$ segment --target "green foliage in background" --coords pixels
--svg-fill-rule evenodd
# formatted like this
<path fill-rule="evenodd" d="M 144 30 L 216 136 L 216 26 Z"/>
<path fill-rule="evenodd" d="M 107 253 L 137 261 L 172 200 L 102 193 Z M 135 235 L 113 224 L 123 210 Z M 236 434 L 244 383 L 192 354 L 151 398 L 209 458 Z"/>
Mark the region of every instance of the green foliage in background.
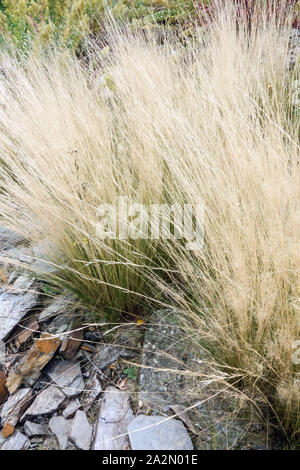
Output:
<path fill-rule="evenodd" d="M 0 39 L 2 44 L 12 44 L 25 51 L 30 46 L 45 45 L 50 44 L 54 41 L 58 44 L 65 46 L 71 49 L 76 49 L 85 34 L 97 34 L 101 28 L 106 12 L 118 21 L 125 21 L 137 26 L 148 24 L 179 24 L 190 18 L 194 11 L 194 2 L 190 0 L 106 0 L 1 0 L 0 5 Z"/>

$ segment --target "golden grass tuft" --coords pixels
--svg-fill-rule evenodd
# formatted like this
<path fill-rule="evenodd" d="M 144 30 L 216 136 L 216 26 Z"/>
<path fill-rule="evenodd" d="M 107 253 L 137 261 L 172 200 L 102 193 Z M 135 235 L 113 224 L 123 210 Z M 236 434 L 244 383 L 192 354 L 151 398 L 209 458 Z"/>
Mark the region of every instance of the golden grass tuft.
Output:
<path fill-rule="evenodd" d="M 299 367 L 292 362 L 293 344 L 299 337 L 300 247 L 299 243 L 300 201 L 299 147 L 299 106 L 295 101 L 294 83 L 300 69 L 288 70 L 289 25 L 272 18 L 248 30 L 242 23 L 237 31 L 233 12 L 223 8 L 214 23 L 185 46 L 174 39 L 159 46 L 152 37 L 115 35 L 110 56 L 94 48 L 87 68 L 67 54 L 53 53 L 43 62 L 40 57 L 32 56 L 23 64 L 6 57 L 2 58 L 0 109 L 1 198 L 0 205 L 2 222 L 36 240 L 48 237 L 62 255 L 61 260 L 52 251 L 48 256 L 59 268 L 55 281 L 75 292 L 94 310 L 132 313 L 141 306 L 168 303 L 181 307 L 187 330 L 198 331 L 199 340 L 211 353 L 215 361 L 229 375 L 242 376 L 240 385 L 262 410 L 271 410 L 272 421 L 293 447 L 300 444 L 300 414 Z M 97 208 L 102 202 L 115 204 L 119 195 L 128 197 L 130 201 L 146 204 L 178 201 L 195 205 L 200 198 L 205 203 L 205 242 L 203 251 L 189 252 L 179 240 L 101 240 L 96 236 Z"/>

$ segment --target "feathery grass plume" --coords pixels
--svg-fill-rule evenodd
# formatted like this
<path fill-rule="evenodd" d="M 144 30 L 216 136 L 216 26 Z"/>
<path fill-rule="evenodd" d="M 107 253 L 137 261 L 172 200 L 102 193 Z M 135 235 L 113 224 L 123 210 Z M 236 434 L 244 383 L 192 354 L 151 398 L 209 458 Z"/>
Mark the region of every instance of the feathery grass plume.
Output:
<path fill-rule="evenodd" d="M 193 100 L 189 101 L 190 120 L 186 124 L 186 140 L 194 138 L 196 143 L 183 153 L 187 168 L 180 172 L 181 184 L 201 195 L 205 203 L 205 238 L 204 251 L 197 253 L 180 252 L 175 263 L 179 272 L 184 273 L 185 283 L 180 282 L 180 288 L 187 294 L 182 297 L 182 308 L 203 342 L 225 371 L 239 371 L 246 374 L 240 385 L 252 395 L 261 408 L 271 410 L 272 421 L 292 445 L 299 446 L 300 428 L 300 368 L 292 359 L 295 343 L 299 336 L 299 211 L 299 87 L 295 93 L 295 81 L 299 75 L 299 62 L 292 74 L 288 72 L 287 61 L 289 29 L 281 17 L 275 15 L 249 29 L 247 23 L 240 23 L 237 32 L 233 15 L 224 10 L 219 13 L 215 28 L 209 32 L 208 47 L 193 63 L 193 76 L 189 90 Z"/>
<path fill-rule="evenodd" d="M 49 260 L 57 266 L 56 282 L 75 292 L 96 311 L 129 312 L 153 302 L 168 302 L 181 307 L 186 328 L 192 328 L 226 374 L 243 377 L 239 384 L 263 412 L 270 412 L 273 423 L 292 446 L 299 446 L 300 412 L 299 366 L 292 361 L 294 343 L 299 337 L 300 248 L 299 243 L 300 178 L 299 173 L 299 98 L 295 80 L 299 77 L 299 63 L 289 71 L 288 52 L 290 28 L 289 17 L 268 16 L 268 20 L 252 24 L 251 30 L 242 18 L 236 29 L 236 12 L 231 3 L 221 9 L 205 30 L 200 29 L 185 47 L 174 38 L 159 46 L 149 35 L 115 35 L 111 54 L 93 50 L 93 59 L 88 70 L 67 53 L 52 53 L 46 61 L 33 54 L 23 65 L 6 56 L 2 58 L 0 123 L 1 187 L 1 221 L 33 240 L 48 237 L 56 248 L 48 253 Z M 97 207 L 103 203 L 116 205 L 119 196 L 126 196 L 130 202 L 148 204 L 181 202 L 195 207 L 200 199 L 205 203 L 205 241 L 203 250 L 188 251 L 182 241 L 175 238 L 154 240 L 148 238 L 117 240 L 100 240 L 96 232 L 98 220 Z"/>

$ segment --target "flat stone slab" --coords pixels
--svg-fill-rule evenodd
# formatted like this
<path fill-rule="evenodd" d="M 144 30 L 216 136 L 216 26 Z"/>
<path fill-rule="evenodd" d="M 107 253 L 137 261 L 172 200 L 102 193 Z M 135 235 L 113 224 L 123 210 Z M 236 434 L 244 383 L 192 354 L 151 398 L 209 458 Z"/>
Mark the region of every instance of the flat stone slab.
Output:
<path fill-rule="evenodd" d="M 22 383 L 32 386 L 38 378 L 41 371 L 52 358 L 61 343 L 60 339 L 56 337 L 50 336 L 46 333 L 43 333 L 39 339 L 35 341 L 33 346 L 10 373 L 6 385 L 10 393 L 15 392 Z"/>
<path fill-rule="evenodd" d="M 93 365 L 98 371 L 107 368 L 111 364 L 117 361 L 118 357 L 130 358 L 134 357 L 140 349 L 140 342 L 142 333 L 140 328 L 135 326 L 127 327 L 123 326 L 119 331 L 119 335 L 116 339 L 116 344 L 110 344 L 104 343 L 102 338 L 102 344 L 98 346 L 97 351 L 93 359 Z M 89 333 L 84 334 L 87 336 Z"/>
<path fill-rule="evenodd" d="M 67 332 L 76 316 L 71 314 L 62 314 L 64 315 L 59 315 L 55 317 L 47 327 L 47 332 L 53 335 L 60 335 Z M 64 334 L 63 337 L 64 339 L 66 336 L 66 334 Z"/>
<path fill-rule="evenodd" d="M 50 419 L 49 424 L 49 428 L 51 431 L 56 437 L 58 441 L 61 450 L 64 450 L 66 448 L 72 421 L 68 420 L 62 416 L 55 416 Z"/>
<path fill-rule="evenodd" d="M 5 255 L 6 255 L 8 259 L 12 259 L 16 261 L 19 261 L 25 265 L 30 265 L 34 262 L 32 257 L 33 253 L 30 246 L 28 246 L 20 245 L 6 250 Z"/>
<path fill-rule="evenodd" d="M 30 421 L 26 421 L 24 425 L 24 433 L 28 436 L 26 437 L 46 436 L 50 435 L 49 427 L 45 424 L 41 424 Z"/>
<path fill-rule="evenodd" d="M 26 239 L 21 235 L 5 227 L 0 227 L 0 250 L 6 250 L 13 247 L 22 242 Z"/>
<path fill-rule="evenodd" d="M 194 448 L 191 440 L 182 422 L 174 419 L 161 416 L 153 416 L 139 415 L 129 424 L 128 429 L 132 450 L 193 450 Z"/>
<path fill-rule="evenodd" d="M 182 336 L 174 318 L 174 313 L 169 310 L 160 310 L 153 313 L 150 320 L 150 325 L 145 335 L 142 360 L 142 366 L 140 370 L 139 383 L 139 399 L 143 404 L 157 412 L 167 412 L 171 403 L 183 404 L 185 400 L 185 395 L 184 391 L 185 383 L 183 375 L 171 371 L 182 370 L 187 362 L 188 351 L 186 342 L 181 341 Z"/>
<path fill-rule="evenodd" d="M 14 433 L 10 438 L 5 441 L 1 448 L 1 451 L 6 450 L 26 450 L 28 449 L 30 445 L 30 441 L 29 440 L 25 435 L 18 431 L 18 432 Z"/>
<path fill-rule="evenodd" d="M 99 349 L 94 358 L 93 363 L 96 367 L 98 370 L 102 370 L 109 366 L 111 364 L 115 362 L 122 354 L 123 351 L 124 353 L 124 348 L 117 346 L 107 344 L 107 345 L 103 344 Z"/>
<path fill-rule="evenodd" d="M 71 400 L 64 410 L 62 414 L 67 419 L 73 418 L 76 412 L 81 406 L 81 404 L 78 398 L 75 398 Z"/>
<path fill-rule="evenodd" d="M 291 31 L 290 37 L 290 41 L 289 60 L 289 67 L 292 68 L 297 64 L 297 61 L 300 55 L 300 33 L 299 29 L 295 28 Z"/>
<path fill-rule="evenodd" d="M 66 361 L 54 360 L 50 365 L 47 371 L 47 374 L 50 378 L 67 396 L 72 397 L 77 395 L 81 393 L 84 389 L 84 383 L 79 363 L 74 362 L 70 361 Z"/>
<path fill-rule="evenodd" d="M 70 441 L 74 443 L 77 448 L 81 450 L 89 450 L 91 444 L 93 429 L 87 418 L 86 413 L 79 409 L 76 413 L 74 418 L 72 422 L 69 437 Z"/>
<path fill-rule="evenodd" d="M 34 290 L 34 281 L 25 275 L 21 275 L 8 290 L 0 295 L 0 341 L 5 339 L 12 331 L 15 327 L 32 308 L 37 304 L 38 294 Z M 28 292 L 29 288 L 33 291 Z"/>
<path fill-rule="evenodd" d="M 46 388 L 39 393 L 34 401 L 24 414 L 21 419 L 23 421 L 29 417 L 34 416 L 48 414 L 52 412 L 57 410 L 58 407 L 62 404 L 66 397 L 66 396 L 57 386 L 51 385 Z"/>
<path fill-rule="evenodd" d="M 9 396 L 9 397 L 2 407 L 0 416 L 2 425 L 5 423 L 9 423 L 10 425 L 14 426 L 18 423 L 19 419 L 27 408 L 29 407 L 31 401 L 32 395 L 32 390 L 29 388 L 22 388 L 15 393 Z"/>
<path fill-rule="evenodd" d="M 102 402 L 98 419 L 97 428 L 93 449 L 96 450 L 126 450 L 130 449 L 127 427 L 134 417 L 129 400 L 128 392 L 122 391 L 112 386 L 108 386 L 104 393 L 104 398 Z"/>
<path fill-rule="evenodd" d="M 1 432 L 0 435 L 0 450 L 2 446 L 5 442 L 6 441 L 5 438 L 2 437 Z"/>
<path fill-rule="evenodd" d="M 67 294 L 61 296 L 57 298 L 40 313 L 39 317 L 39 321 L 46 321 L 50 319 L 59 314 L 64 314 L 68 311 L 69 311 L 72 305 L 76 300 L 75 296 L 72 296 L 71 294 Z"/>
<path fill-rule="evenodd" d="M 92 404 L 98 399 L 102 391 L 102 386 L 100 381 L 96 373 L 92 373 L 92 374 L 87 381 L 85 385 L 85 390 L 82 397 L 81 401 L 85 411 L 87 411 Z"/>
<path fill-rule="evenodd" d="M 58 269 L 52 261 L 53 259 L 58 260 L 62 257 L 58 252 L 56 245 L 49 239 L 44 239 L 32 245 L 33 257 L 35 260 L 32 265 L 32 269 L 41 275 L 57 273 Z"/>

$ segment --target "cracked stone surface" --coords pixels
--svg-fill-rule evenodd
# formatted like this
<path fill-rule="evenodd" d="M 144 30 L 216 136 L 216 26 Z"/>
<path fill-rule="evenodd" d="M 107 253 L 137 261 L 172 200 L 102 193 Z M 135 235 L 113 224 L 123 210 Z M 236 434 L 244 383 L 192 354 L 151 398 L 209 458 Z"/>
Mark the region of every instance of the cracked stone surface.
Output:
<path fill-rule="evenodd" d="M 1 293 L 0 298 L 0 340 L 4 340 L 28 312 L 37 304 L 38 296 L 37 292 L 34 292 L 34 281 L 28 276 L 24 275 L 19 277 L 7 291 Z M 33 291 L 28 292 L 29 288 Z"/>
<path fill-rule="evenodd" d="M 21 246 L 10 248 L 10 249 L 6 251 L 6 255 L 10 258 L 17 260 L 27 265 L 33 263 L 33 260 L 32 256 L 33 254 L 30 246 L 26 246 L 20 245 Z"/>
<path fill-rule="evenodd" d="M 166 420 L 166 417 L 160 416 L 153 416 L 139 415 L 129 424 L 128 429 L 132 450 L 193 450 L 193 444 L 182 422 L 172 418 Z"/>
<path fill-rule="evenodd" d="M 300 55 L 300 30 L 295 28 L 291 31 L 290 37 L 290 41 L 289 60 L 289 67 L 292 68 L 297 64 L 298 59 Z"/>
<path fill-rule="evenodd" d="M 66 361 L 54 360 L 50 365 L 47 371 L 47 374 L 50 378 L 56 385 L 62 389 L 62 390 L 67 396 L 72 397 L 77 395 L 81 393 L 84 389 L 84 383 L 80 367 L 78 363 L 70 361 Z"/>
<path fill-rule="evenodd" d="M 3 438 L 1 434 L 0 435 L 0 450 L 2 446 L 6 440 L 6 439 Z"/>
<path fill-rule="evenodd" d="M 102 386 L 100 381 L 98 378 L 96 373 L 92 373 L 92 374 L 86 383 L 85 390 L 83 394 L 82 399 L 81 401 L 85 411 L 87 411 L 92 404 L 98 399 L 102 391 Z"/>
<path fill-rule="evenodd" d="M 26 421 L 24 424 L 24 433 L 28 436 L 26 437 L 46 436 L 50 435 L 50 432 L 47 425 L 45 424 L 41 424 L 30 421 Z"/>
<path fill-rule="evenodd" d="M 31 315 L 29 318 L 25 318 L 19 322 L 18 326 L 14 332 L 14 343 L 17 348 L 19 348 L 26 344 L 28 340 L 32 337 L 33 334 L 39 330 L 39 325 L 36 320 L 34 316 Z"/>
<path fill-rule="evenodd" d="M 110 385 L 105 391 L 99 414 L 95 439 L 93 447 L 94 450 L 126 450 L 130 449 L 130 445 L 128 436 L 127 427 L 134 417 L 129 400 L 129 394 Z"/>
<path fill-rule="evenodd" d="M 73 418 L 76 412 L 81 406 L 81 404 L 78 398 L 74 398 L 76 399 L 72 399 L 64 410 L 63 412 L 63 416 L 67 419 Z"/>
<path fill-rule="evenodd" d="M 19 419 L 29 405 L 32 397 L 32 390 L 29 388 L 24 388 L 19 390 L 15 393 L 9 396 L 9 397 L 3 406 L 0 415 L 2 424 L 7 423 L 13 426 L 15 426 L 19 420 Z"/>
<path fill-rule="evenodd" d="M 55 317 L 47 328 L 47 332 L 53 335 L 59 335 L 66 332 L 68 330 L 70 323 L 74 318 L 74 315 L 65 314 L 63 315 L 59 315 Z M 64 337 L 67 335 L 63 335 Z"/>
<path fill-rule="evenodd" d="M 61 342 L 60 338 L 50 337 L 45 332 L 34 344 L 25 356 L 20 361 L 14 369 L 10 373 L 6 385 L 11 394 L 12 393 L 17 390 L 19 386 L 23 383 L 27 385 L 33 385 L 38 378 L 42 369 L 53 357 Z"/>
<path fill-rule="evenodd" d="M 1 451 L 6 450 L 26 450 L 28 449 L 30 445 L 30 441 L 25 435 L 18 431 L 17 432 L 13 434 L 10 438 L 5 441 L 1 448 Z"/>
<path fill-rule="evenodd" d="M 230 399 L 221 394 L 211 399 L 218 391 L 218 387 L 213 385 L 200 392 L 202 402 L 195 409 L 196 413 L 194 422 L 197 423 L 198 431 L 197 435 L 194 440 L 197 449 L 202 450 L 226 450 L 249 449 L 258 450 L 272 448 L 271 438 L 264 430 L 250 408 L 248 409 L 240 410 L 239 398 L 230 397 Z"/>
<path fill-rule="evenodd" d="M 22 417 L 21 420 L 22 421 L 26 420 L 28 417 L 33 416 L 41 415 L 50 413 L 57 410 L 58 407 L 62 404 L 66 397 L 66 395 L 57 387 L 51 384 L 50 386 L 41 391 L 37 396 L 34 401 Z"/>
<path fill-rule="evenodd" d="M 76 298 L 70 294 L 66 294 L 61 296 L 56 299 L 41 312 L 39 316 L 39 321 L 46 321 L 55 316 L 59 314 L 63 314 L 70 310 L 72 303 L 76 301 Z"/>
<path fill-rule="evenodd" d="M 123 351 L 124 353 L 124 348 L 118 346 L 110 345 L 102 345 L 101 347 L 95 356 L 93 362 L 96 368 L 100 370 L 104 369 L 117 360 L 122 354 Z"/>
<path fill-rule="evenodd" d="M 139 400 L 157 412 L 166 412 L 168 409 L 168 405 L 174 403 L 181 404 L 185 398 L 183 393 L 185 384 L 183 376 L 175 373 L 156 369 L 168 369 L 179 370 L 183 369 L 187 361 L 187 351 L 186 344 L 180 340 L 181 336 L 180 331 L 176 325 L 172 312 L 167 310 L 160 310 L 152 314 L 150 321 L 151 325 L 146 332 L 143 351 L 142 364 L 139 380 Z"/>
<path fill-rule="evenodd" d="M 64 450 L 66 447 L 72 422 L 68 420 L 62 416 L 55 416 L 50 419 L 49 423 L 49 427 L 51 431 L 56 437 L 58 441 L 61 450 Z"/>
<path fill-rule="evenodd" d="M 69 437 L 70 441 L 74 443 L 77 448 L 83 450 L 89 450 L 90 448 L 92 437 L 93 429 L 87 418 L 86 413 L 79 409 L 76 413 L 74 418 L 72 422 Z"/>
<path fill-rule="evenodd" d="M 33 255 L 35 260 L 32 265 L 32 267 L 37 273 L 42 274 L 53 274 L 57 272 L 58 268 L 53 264 L 52 260 L 56 258 L 58 261 L 61 257 L 58 252 L 56 245 L 49 239 L 44 239 L 32 245 Z"/>
<path fill-rule="evenodd" d="M 6 250 L 15 246 L 25 240 L 25 238 L 21 235 L 5 227 L 0 227 L 0 250 Z"/>

